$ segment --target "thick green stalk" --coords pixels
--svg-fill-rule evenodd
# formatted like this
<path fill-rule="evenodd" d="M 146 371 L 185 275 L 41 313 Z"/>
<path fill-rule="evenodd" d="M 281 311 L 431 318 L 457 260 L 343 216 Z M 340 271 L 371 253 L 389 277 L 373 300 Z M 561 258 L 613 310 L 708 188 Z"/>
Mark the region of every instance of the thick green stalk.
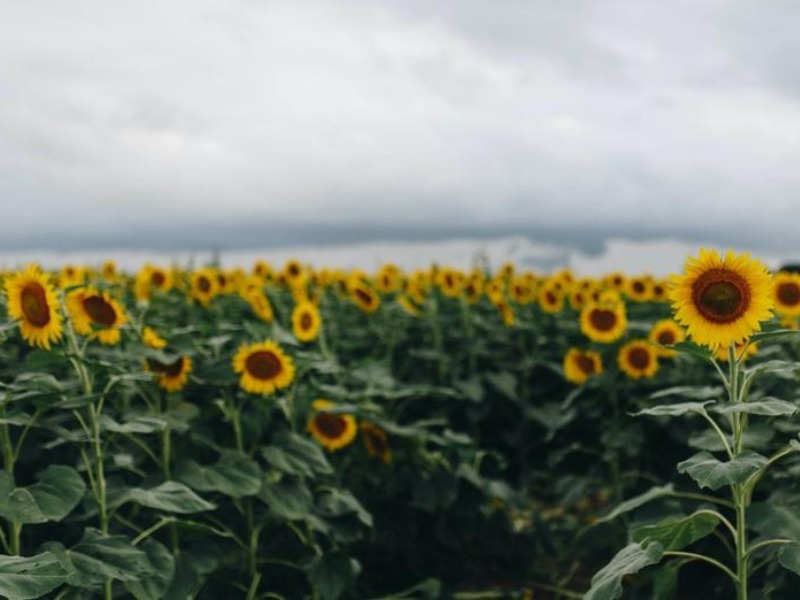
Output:
<path fill-rule="evenodd" d="M 737 585 L 738 589 L 737 600 L 748 600 L 748 559 L 746 511 L 749 500 L 749 493 L 746 485 L 737 484 L 733 486 L 733 498 L 736 516 L 736 537 L 735 541 Z M 736 356 L 736 345 L 732 343 L 728 350 L 730 369 L 729 396 L 731 404 L 736 404 L 746 399 L 740 397 L 740 386 L 739 382 L 740 364 Z M 734 440 L 733 447 L 734 459 L 742 453 L 743 445 L 743 437 L 746 421 L 743 414 L 734 414 L 732 419 Z"/>

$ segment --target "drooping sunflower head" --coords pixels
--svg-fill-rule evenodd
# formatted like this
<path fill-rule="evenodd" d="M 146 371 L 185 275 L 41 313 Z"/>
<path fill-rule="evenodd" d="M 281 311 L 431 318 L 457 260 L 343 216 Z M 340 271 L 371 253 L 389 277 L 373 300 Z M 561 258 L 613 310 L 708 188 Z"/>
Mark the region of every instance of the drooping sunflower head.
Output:
<path fill-rule="evenodd" d="M 240 386 L 247 392 L 257 394 L 269 394 L 289 386 L 294 381 L 295 369 L 293 361 L 280 347 L 277 343 L 271 340 L 260 343 L 241 345 L 233 359 L 233 370 L 241 375 L 240 380 Z"/>
<path fill-rule="evenodd" d="M 583 351 L 576 348 L 571 348 L 565 356 L 563 364 L 564 375 L 567 380 L 578 385 L 583 384 L 591 376 L 602 372 L 602 361 L 600 356 L 597 352 L 589 350 Z"/>
<path fill-rule="evenodd" d="M 410 297 L 406 295 L 399 295 L 396 300 L 399 306 L 402 308 L 405 313 L 414 317 L 420 317 L 421 311 Z"/>
<path fill-rule="evenodd" d="M 145 362 L 145 370 L 155 373 L 157 385 L 168 392 L 175 392 L 180 391 L 187 385 L 189 376 L 193 369 L 193 362 L 191 358 L 186 356 L 182 356 L 169 363 L 163 363 L 153 359 L 148 358 Z"/>
<path fill-rule="evenodd" d="M 626 374 L 630 379 L 652 378 L 659 370 L 658 357 L 655 347 L 649 342 L 645 340 L 634 340 L 622 346 L 619 351 L 617 359 L 620 370 Z"/>
<path fill-rule="evenodd" d="M 319 334 L 322 322 L 319 310 L 313 302 L 307 301 L 302 301 L 296 305 L 292 313 L 292 320 L 293 332 L 296 338 L 303 342 L 310 342 L 317 338 Z"/>
<path fill-rule="evenodd" d="M 773 287 L 775 307 L 776 312 L 783 316 L 796 316 L 800 315 L 800 274 L 782 271 L 775 274 Z"/>
<path fill-rule="evenodd" d="M 357 433 L 358 427 L 355 419 L 352 415 L 330 412 L 335 407 L 335 403 L 322 399 L 316 399 L 312 404 L 312 413 L 308 420 L 307 426 L 310 433 L 323 447 L 332 452 L 339 450 L 352 443 Z"/>
<path fill-rule="evenodd" d="M 741 342 L 760 330 L 762 322 L 770 319 L 773 306 L 773 290 L 772 279 L 765 266 L 759 261 L 752 259 L 748 253 L 738 255 L 730 250 L 723 258 L 715 250 L 701 249 L 698 258 L 688 258 L 685 267 L 685 275 L 674 275 L 669 293 L 676 319 L 687 327 L 688 333 L 696 343 L 715 349 L 719 347 Z"/>
<path fill-rule="evenodd" d="M 685 331 L 673 319 L 666 319 L 655 322 L 648 337 L 649 341 L 657 345 L 657 350 L 660 356 L 667 357 L 672 357 L 677 355 L 677 351 L 666 348 L 663 346 L 672 346 L 685 340 Z"/>
<path fill-rule="evenodd" d="M 580 330 L 591 340 L 603 343 L 611 343 L 621 338 L 627 327 L 627 316 L 624 302 L 607 302 L 602 298 L 597 302 L 591 301 L 585 304 L 580 315 Z"/>
<path fill-rule="evenodd" d="M 73 291 L 67 295 L 66 305 L 71 321 L 76 332 L 91 339 L 97 338 L 102 343 L 108 345 L 117 345 L 121 339 L 120 328 L 128 320 L 124 310 L 118 301 L 106 292 L 101 292 L 93 288 L 89 287 Z"/>
<path fill-rule="evenodd" d="M 365 449 L 369 457 L 380 459 L 379 460 L 388 466 L 392 461 L 392 453 L 388 435 L 383 429 L 372 423 L 366 421 L 362 421 L 359 426 L 364 444 Z"/>
<path fill-rule="evenodd" d="M 5 283 L 5 291 L 8 298 L 8 308 L 9 316 L 20 321 L 21 336 L 30 344 L 47 349 L 62 337 L 62 318 L 58 308 L 58 302 L 55 291 L 48 276 L 35 265 L 30 265 L 21 272 L 7 276 Z"/>
<path fill-rule="evenodd" d="M 152 328 L 148 326 L 144 326 L 142 333 L 142 342 L 148 347 L 155 349 L 164 349 L 167 345 L 167 341 L 163 338 Z"/>
<path fill-rule="evenodd" d="M 380 307 L 380 298 L 378 295 L 372 288 L 365 284 L 359 282 L 350 286 L 350 293 L 353 300 L 363 312 L 373 313 Z"/>

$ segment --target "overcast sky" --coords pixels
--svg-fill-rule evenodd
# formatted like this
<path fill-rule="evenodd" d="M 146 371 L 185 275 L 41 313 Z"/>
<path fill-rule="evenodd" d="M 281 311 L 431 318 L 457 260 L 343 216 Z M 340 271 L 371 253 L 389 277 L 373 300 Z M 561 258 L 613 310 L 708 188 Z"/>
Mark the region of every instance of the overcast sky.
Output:
<path fill-rule="evenodd" d="M 203 248 L 479 235 L 526 234 L 538 240 L 577 243 L 592 249 L 608 236 L 670 236 L 692 241 L 784 251 L 797 249 L 800 227 L 800 4 L 795 1 L 710 0 L 664 1 L 538 0 L 167 0 L 0 1 L 0 247 L 112 247 Z"/>

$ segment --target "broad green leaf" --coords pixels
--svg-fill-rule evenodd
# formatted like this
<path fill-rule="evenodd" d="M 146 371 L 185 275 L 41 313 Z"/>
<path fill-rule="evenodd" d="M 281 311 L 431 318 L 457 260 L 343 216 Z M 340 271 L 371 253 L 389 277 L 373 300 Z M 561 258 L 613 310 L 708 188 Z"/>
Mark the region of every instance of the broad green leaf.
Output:
<path fill-rule="evenodd" d="M 608 514 L 597 521 L 599 523 L 610 521 L 621 515 L 634 510 L 653 500 L 673 495 L 675 490 L 672 484 L 662 486 L 657 486 L 640 495 L 625 501 L 617 505 L 617 507 Z"/>
<path fill-rule="evenodd" d="M 659 542 L 663 547 L 665 551 L 672 551 L 679 550 L 711 534 L 716 528 L 720 521 L 715 515 L 706 513 L 696 513 L 688 516 L 676 519 L 670 519 L 654 524 L 637 527 L 632 533 L 632 540 L 639 542 L 649 539 Z"/>
<path fill-rule="evenodd" d="M 101 429 L 114 433 L 148 434 L 162 431 L 167 428 L 168 424 L 164 419 L 141 415 L 123 423 L 119 423 L 115 421 L 107 415 L 102 415 L 100 418 Z"/>
<path fill-rule="evenodd" d="M 800 543 L 796 542 L 791 543 L 780 546 L 777 555 L 779 563 L 785 568 L 799 575 L 800 575 Z"/>
<path fill-rule="evenodd" d="M 775 436 L 775 430 L 768 424 L 764 422 L 757 422 L 749 425 L 742 438 L 744 447 L 755 449 L 765 449 L 769 447 L 772 440 Z M 718 434 L 714 430 L 706 429 L 701 432 L 694 434 L 689 437 L 688 443 L 691 447 L 712 452 L 723 452 L 725 448 Z M 732 445 L 732 436 L 727 435 L 728 442 Z"/>
<path fill-rule="evenodd" d="M 770 360 L 753 366 L 753 367 L 746 370 L 746 376 L 751 377 L 764 373 L 770 373 L 774 374 L 785 373 L 790 373 L 799 369 L 800 369 L 800 363 L 798 362 L 782 360 Z"/>
<path fill-rule="evenodd" d="M 517 402 L 518 398 L 516 389 L 517 385 L 517 379 L 512 373 L 506 372 L 502 372 L 498 373 L 486 373 L 484 376 L 489 383 L 496 389 L 508 398 Z"/>
<path fill-rule="evenodd" d="M 305 518 L 313 508 L 313 496 L 304 481 L 296 479 L 285 478 L 276 482 L 271 482 L 264 479 L 258 498 L 266 504 L 274 515 L 282 519 L 291 520 L 299 520 Z"/>
<path fill-rule="evenodd" d="M 791 329 L 778 329 L 776 330 L 756 332 L 750 337 L 750 341 L 754 343 L 770 341 L 777 339 L 795 337 L 800 335 L 800 331 Z"/>
<path fill-rule="evenodd" d="M 657 564 L 663 556 L 663 548 L 659 542 L 649 541 L 641 544 L 637 543 L 629 544 L 615 555 L 609 564 L 602 569 L 592 578 L 591 587 L 584 596 L 584 600 L 612 600 L 620 597 L 622 593 L 622 580 L 625 576 L 633 574 L 650 565 Z"/>
<path fill-rule="evenodd" d="M 355 514 L 360 522 L 369 527 L 372 527 L 373 523 L 372 515 L 368 512 L 353 494 L 347 490 L 331 488 L 327 488 L 326 491 L 319 499 L 317 507 L 320 514 L 324 516 L 341 516 L 349 514 Z"/>
<path fill-rule="evenodd" d="M 712 401 L 704 402 L 691 402 L 679 403 L 668 405 L 661 405 L 644 409 L 632 415 L 639 416 L 645 415 L 650 416 L 681 416 L 687 413 L 702 413 L 706 411 L 705 407 L 715 403 Z"/>
<path fill-rule="evenodd" d="M 148 489 L 140 488 L 132 488 L 125 491 L 114 501 L 115 507 L 130 501 L 146 507 L 161 511 L 182 514 L 187 514 L 216 509 L 215 505 L 203 499 L 184 484 L 174 481 L 167 481 L 156 487 Z"/>
<path fill-rule="evenodd" d="M 550 434 L 547 439 L 551 439 L 556 432 L 576 419 L 578 412 L 574 407 L 563 411 L 561 404 L 553 403 L 547 403 L 540 406 L 526 406 L 524 410 L 525 417 L 532 419 L 547 428 Z"/>
<path fill-rule="evenodd" d="M 219 492 L 234 498 L 256 495 L 261 488 L 262 480 L 261 471 L 257 462 L 245 456 L 232 451 L 223 453 L 219 460 L 212 465 L 202 466 L 191 460 L 186 460 L 179 463 L 176 470 L 176 478 L 187 484 L 191 488 L 203 492 Z"/>
<path fill-rule="evenodd" d="M 716 409 L 720 414 L 743 413 L 764 416 L 787 416 L 795 414 L 799 409 L 796 405 L 786 401 L 774 398 L 767 398 L 767 399 L 751 402 L 746 402 L 734 404 L 730 404 Z"/>
<path fill-rule="evenodd" d="M 652 600 L 675 600 L 678 581 L 678 575 L 681 568 L 685 563 L 681 561 L 671 561 L 657 568 L 653 575 L 653 581 Z"/>
<path fill-rule="evenodd" d="M 69 574 L 55 555 L 49 552 L 44 552 L 37 555 L 28 557 L 0 555 L 0 593 L 3 597 L 15 600 L 26 600 L 41 597 L 67 581 Z"/>
<path fill-rule="evenodd" d="M 306 569 L 307 575 L 312 588 L 318 595 L 321 600 L 337 600 L 344 592 L 357 575 L 352 559 L 343 553 L 338 552 L 318 557 Z"/>
<path fill-rule="evenodd" d="M 719 399 L 725 390 L 719 386 L 675 386 L 656 391 L 649 396 L 652 399 L 658 399 L 666 397 L 676 396 L 692 400 L 704 400 Z"/>
<path fill-rule="evenodd" d="M 701 452 L 682 462 L 677 465 L 678 472 L 688 474 L 702 488 L 708 487 L 712 490 L 716 490 L 724 486 L 742 483 L 751 475 L 766 464 L 768 458 L 748 450 L 729 462 L 722 462 L 707 452 Z"/>
<path fill-rule="evenodd" d="M 783 505 L 772 502 L 753 503 L 748 509 L 747 516 L 747 522 L 750 527 L 766 538 L 781 538 L 790 539 L 800 543 L 800 507 L 796 505 Z"/>
<path fill-rule="evenodd" d="M 274 437 L 270 446 L 263 447 L 261 451 L 264 458 L 272 467 L 285 473 L 310 477 L 316 474 L 331 474 L 333 470 L 320 447 L 311 440 L 290 432 L 281 432 Z"/>
<path fill-rule="evenodd" d="M 145 552 L 153 570 L 152 574 L 134 581 L 124 581 L 125 588 L 138 600 L 163 600 L 166 590 L 170 587 L 175 570 L 175 559 L 166 547 L 152 539 L 146 539 L 139 547 Z"/>
<path fill-rule="evenodd" d="M 51 465 L 38 475 L 38 483 L 22 488 L 15 488 L 13 478 L 5 471 L 0 472 L 0 515 L 9 520 L 18 523 L 41 523 L 49 521 L 60 521 L 74 509 L 83 497 L 85 490 L 85 484 L 79 473 L 70 467 L 59 465 Z"/>
<path fill-rule="evenodd" d="M 711 350 L 705 346 L 701 346 L 689 341 L 683 341 L 669 347 L 677 352 L 706 360 L 710 360 L 712 356 Z"/>

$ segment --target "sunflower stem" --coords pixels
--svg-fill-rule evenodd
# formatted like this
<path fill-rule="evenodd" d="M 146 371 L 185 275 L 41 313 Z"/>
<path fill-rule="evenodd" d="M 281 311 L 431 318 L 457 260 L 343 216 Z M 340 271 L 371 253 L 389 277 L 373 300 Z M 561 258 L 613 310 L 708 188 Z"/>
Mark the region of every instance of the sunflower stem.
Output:
<path fill-rule="evenodd" d="M 748 600 L 748 559 L 746 511 L 750 496 L 747 484 L 734 484 L 732 488 L 732 495 L 735 507 L 736 523 L 735 550 L 736 549 L 737 600 Z M 736 344 L 732 343 L 728 349 L 730 372 L 729 397 L 731 404 L 738 404 L 746 399 L 740 396 L 739 378 L 740 370 L 740 364 L 736 356 Z M 734 442 L 733 446 L 734 458 L 738 457 L 742 452 L 744 431 L 746 427 L 746 421 L 741 414 L 733 414 L 733 428 Z"/>

